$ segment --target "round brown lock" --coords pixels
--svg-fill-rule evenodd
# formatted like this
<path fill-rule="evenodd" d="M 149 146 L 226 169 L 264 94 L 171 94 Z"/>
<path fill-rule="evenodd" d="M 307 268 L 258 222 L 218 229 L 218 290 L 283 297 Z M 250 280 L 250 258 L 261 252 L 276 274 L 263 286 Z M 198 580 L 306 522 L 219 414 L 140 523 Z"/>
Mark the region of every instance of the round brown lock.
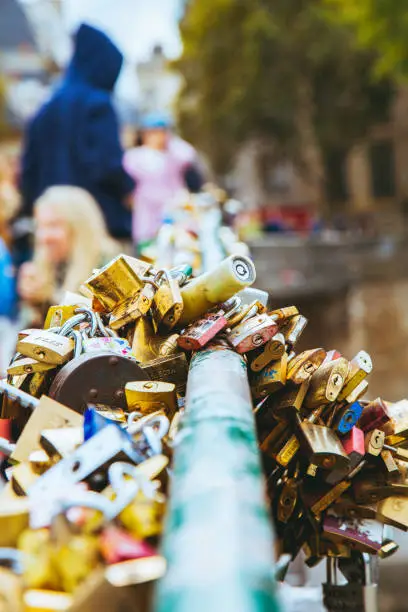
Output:
<path fill-rule="evenodd" d="M 110 351 L 105 351 L 98 353 L 86 353 L 77 358 L 72 360 L 62 368 L 55 377 L 49 391 L 50 397 L 80 413 L 84 412 L 88 404 L 102 404 L 117 408 L 127 409 L 127 405 L 125 393 L 125 386 L 127 382 L 145 380 L 150 378 L 146 371 L 142 370 L 138 364 L 133 360 Z"/>

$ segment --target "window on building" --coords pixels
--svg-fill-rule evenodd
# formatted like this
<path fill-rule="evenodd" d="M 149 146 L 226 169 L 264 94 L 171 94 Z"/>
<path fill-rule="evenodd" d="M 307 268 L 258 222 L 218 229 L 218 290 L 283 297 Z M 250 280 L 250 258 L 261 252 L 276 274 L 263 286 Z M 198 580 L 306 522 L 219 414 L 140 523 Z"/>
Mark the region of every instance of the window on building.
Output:
<path fill-rule="evenodd" d="M 375 198 L 390 197 L 395 196 L 395 168 L 393 143 L 389 140 L 374 142 L 370 147 L 371 184 L 372 194 Z"/>

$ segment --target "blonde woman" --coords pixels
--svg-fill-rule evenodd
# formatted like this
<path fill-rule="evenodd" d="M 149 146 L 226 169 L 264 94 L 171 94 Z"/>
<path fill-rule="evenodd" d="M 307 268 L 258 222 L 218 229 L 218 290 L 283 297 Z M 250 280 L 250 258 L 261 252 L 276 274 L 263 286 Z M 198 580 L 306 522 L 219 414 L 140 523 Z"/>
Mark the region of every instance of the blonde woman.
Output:
<path fill-rule="evenodd" d="M 18 281 L 18 289 L 21 299 L 28 305 L 38 307 L 42 316 L 50 303 L 58 303 L 65 291 L 77 292 L 83 281 L 91 274 L 93 269 L 100 267 L 120 252 L 120 247 L 108 234 L 102 213 L 95 199 L 86 191 L 80 188 L 71 186 L 55 186 L 47 189 L 34 205 L 35 234 L 34 255 L 33 261 L 23 264 L 20 270 Z"/>

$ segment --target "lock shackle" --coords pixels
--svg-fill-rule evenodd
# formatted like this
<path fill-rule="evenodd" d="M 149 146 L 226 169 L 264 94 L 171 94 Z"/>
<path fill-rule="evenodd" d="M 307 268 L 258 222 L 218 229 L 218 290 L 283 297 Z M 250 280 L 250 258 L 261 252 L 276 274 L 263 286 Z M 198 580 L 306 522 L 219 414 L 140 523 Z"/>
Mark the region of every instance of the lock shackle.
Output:
<path fill-rule="evenodd" d="M 100 314 L 96 312 L 94 312 L 95 317 L 97 322 L 97 326 L 102 336 L 106 337 L 110 336 L 111 337 L 117 337 L 117 333 L 113 330 L 111 328 L 107 327 L 103 324 L 102 319 Z"/>
<path fill-rule="evenodd" d="M 82 314 L 77 314 L 70 318 L 60 329 L 58 333 L 63 336 L 67 336 L 70 331 L 75 327 L 81 323 L 86 321 L 87 318 L 85 314 L 81 313 Z"/>
<path fill-rule="evenodd" d="M 67 337 L 73 338 L 74 342 L 74 359 L 78 358 L 82 353 L 83 351 L 83 335 L 81 335 L 85 332 L 81 332 L 78 330 L 70 330 L 72 331 L 68 332 Z"/>
<path fill-rule="evenodd" d="M 77 314 L 85 314 L 89 321 L 91 325 L 91 330 L 90 328 L 89 335 L 90 337 L 94 337 L 96 333 L 98 325 L 97 324 L 97 320 L 95 314 L 95 312 L 90 308 L 84 306 L 76 309 L 75 312 Z"/>

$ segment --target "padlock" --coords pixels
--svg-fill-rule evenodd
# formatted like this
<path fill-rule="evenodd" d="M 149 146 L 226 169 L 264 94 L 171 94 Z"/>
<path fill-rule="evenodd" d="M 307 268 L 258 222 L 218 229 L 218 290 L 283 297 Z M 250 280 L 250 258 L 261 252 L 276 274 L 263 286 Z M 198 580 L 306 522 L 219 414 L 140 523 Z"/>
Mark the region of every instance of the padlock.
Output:
<path fill-rule="evenodd" d="M 346 454 L 349 457 L 350 463 L 348 467 L 333 470 L 327 474 L 325 481 L 329 484 L 335 485 L 341 480 L 346 477 L 349 472 L 354 469 L 363 458 L 365 454 L 365 449 L 364 432 L 355 425 L 349 432 L 340 439 L 341 443 Z"/>
<path fill-rule="evenodd" d="M 99 302 L 106 312 L 111 312 L 118 305 L 143 288 L 143 277 L 147 275 L 151 265 L 131 257 L 122 254 L 113 259 L 105 266 L 97 271 L 85 281 L 84 285 Z"/>
<path fill-rule="evenodd" d="M 298 480 L 299 472 L 298 467 L 296 467 L 292 476 L 286 478 L 283 485 L 282 490 L 278 498 L 277 515 L 278 520 L 283 523 L 287 523 L 291 518 L 295 510 L 298 498 Z"/>
<path fill-rule="evenodd" d="M 310 379 L 313 374 L 320 366 L 324 360 L 326 353 L 323 349 L 319 348 L 306 351 L 294 357 L 290 362 L 288 366 L 287 379 L 298 385 Z"/>
<path fill-rule="evenodd" d="M 256 271 L 253 263 L 249 258 L 244 256 L 232 255 L 221 262 L 213 269 L 186 283 L 181 289 L 181 294 L 184 306 L 182 315 L 179 321 L 179 325 L 183 326 L 197 319 L 209 310 L 218 304 L 224 302 L 233 296 L 242 289 L 253 284 L 256 278 Z M 249 301 L 253 302 L 253 298 Z"/>
<path fill-rule="evenodd" d="M 155 332 L 165 329 L 173 329 L 179 322 L 183 312 L 183 301 L 181 295 L 181 291 L 177 281 L 166 274 L 154 296 L 151 309 L 153 325 Z"/>
<path fill-rule="evenodd" d="M 220 332 L 228 326 L 228 320 L 225 311 L 221 309 L 216 312 L 208 313 L 197 321 L 189 325 L 181 334 L 177 340 L 177 344 L 186 351 L 199 350 L 202 348 Z"/>
<path fill-rule="evenodd" d="M 361 519 L 357 521 L 353 518 L 349 518 L 337 515 L 334 510 L 329 509 L 326 514 L 323 520 L 323 531 L 324 537 L 336 541 L 349 544 L 354 549 L 372 554 L 376 554 L 382 548 L 383 532 L 383 525 L 377 521 L 372 519 Z"/>
<path fill-rule="evenodd" d="M 137 411 L 145 415 L 161 410 L 171 419 L 178 409 L 177 402 L 176 389 L 175 384 L 171 383 L 154 381 L 137 381 L 135 382 L 128 382 L 125 387 L 127 405 L 129 411 Z"/>
<path fill-rule="evenodd" d="M 57 365 L 63 364 L 70 360 L 74 352 L 74 341 L 70 338 L 47 331 L 39 330 L 17 342 L 16 350 L 24 356 L 39 361 L 43 361 L 50 364 Z"/>
<path fill-rule="evenodd" d="M 16 400 L 24 406 L 27 406 L 28 411 L 32 411 L 25 427 L 17 441 L 15 448 L 11 456 L 11 460 L 22 462 L 28 460 L 31 452 L 36 449 L 41 449 L 38 443 L 42 429 L 72 426 L 82 427 L 83 423 L 83 417 L 77 413 L 62 405 L 48 397 L 42 396 L 40 400 L 34 398 L 20 390 L 14 389 L 10 390 L 4 382 L 1 387 L 8 393 L 13 393 Z"/>
<path fill-rule="evenodd" d="M 347 468 L 350 464 L 350 460 L 343 448 L 339 439 L 330 428 L 298 419 L 298 424 L 299 438 L 300 444 L 304 447 L 306 455 L 311 463 L 325 469 L 329 470 Z"/>
<path fill-rule="evenodd" d="M 161 533 L 165 506 L 165 499 L 163 495 L 158 492 L 153 498 L 147 497 L 141 490 L 132 503 L 125 508 L 120 514 L 118 519 L 123 526 L 135 537 L 142 539 L 156 536 Z"/>
<path fill-rule="evenodd" d="M 185 394 L 188 371 L 188 366 L 185 354 L 182 353 L 172 355 L 155 359 L 145 363 L 141 363 L 140 366 L 146 377 L 156 381 L 167 382 L 175 384 L 177 393 L 183 395 Z"/>
<path fill-rule="evenodd" d="M 151 278 L 146 276 L 141 279 L 144 284 L 140 291 L 131 294 L 113 308 L 109 320 L 109 325 L 112 329 L 117 330 L 134 321 L 141 317 L 146 315 L 152 306 L 154 298 L 160 287 L 159 283 L 166 271 L 160 270 Z"/>
<path fill-rule="evenodd" d="M 339 402 L 344 399 L 372 372 L 372 359 L 366 351 L 360 351 L 350 362 L 350 367 L 343 387 L 338 397 Z"/>
<path fill-rule="evenodd" d="M 383 429 L 391 421 L 391 417 L 389 415 L 387 405 L 380 397 L 365 405 L 359 420 L 359 427 L 365 432 L 375 429 Z M 389 433 L 393 433 L 390 430 Z"/>
<path fill-rule="evenodd" d="M 290 350 L 291 350 L 295 347 L 308 322 L 308 320 L 304 316 L 299 314 L 292 317 L 279 328 L 279 331 L 281 331 L 285 337 L 286 342 Z"/>
<path fill-rule="evenodd" d="M 336 414 L 333 425 L 333 429 L 340 435 L 344 435 L 351 431 L 353 427 L 358 423 L 363 411 L 363 406 L 357 401 L 350 405 L 347 405 L 339 410 Z"/>
<path fill-rule="evenodd" d="M 374 456 L 379 456 L 384 447 L 385 439 L 385 433 L 378 429 L 374 429 L 365 435 L 365 449 L 367 454 Z"/>
<path fill-rule="evenodd" d="M 286 467 L 294 458 L 300 448 L 299 438 L 294 434 L 290 436 L 285 435 L 284 440 L 280 439 L 279 442 L 274 451 L 271 447 L 268 454 L 275 458 L 276 463 L 284 467 Z M 314 423 L 321 415 L 323 408 L 321 407 L 313 411 L 306 420 L 310 423 Z M 265 440 L 265 445 L 267 444 L 267 440 Z"/>
<path fill-rule="evenodd" d="M 284 307 L 270 311 L 268 314 L 276 319 L 281 324 L 283 324 L 299 314 L 299 309 L 295 306 L 288 306 Z"/>
<path fill-rule="evenodd" d="M 260 349 L 251 352 L 249 356 L 250 362 L 250 369 L 254 372 L 258 372 L 274 361 L 282 357 L 285 352 L 285 339 L 282 333 L 277 333 Z"/>
<path fill-rule="evenodd" d="M 364 608 L 364 602 L 363 587 L 361 582 L 348 581 L 344 584 L 340 584 L 338 580 L 338 559 L 329 556 L 326 561 L 327 573 L 327 582 L 323 584 L 323 601 L 325 608 L 328 612 L 339 612 L 342 610 L 368 610 L 376 612 L 377 608 Z"/>
<path fill-rule="evenodd" d="M 228 304 L 232 303 L 231 309 L 233 310 L 229 317 L 229 327 L 234 327 L 239 324 L 243 321 L 251 318 L 259 314 L 264 314 L 266 311 L 266 309 L 261 302 L 257 300 L 251 303 L 246 305 L 242 304 L 240 299 L 237 295 L 223 303 L 221 306 L 230 305 Z"/>
<path fill-rule="evenodd" d="M 310 385 L 304 403 L 305 407 L 309 409 L 315 408 L 323 404 L 327 404 L 336 401 L 348 372 L 349 365 L 346 359 L 340 358 L 320 367 L 312 376 L 310 380 Z"/>
<path fill-rule="evenodd" d="M 125 338 L 108 336 L 98 337 L 89 337 L 85 336 L 82 340 L 83 353 L 111 351 L 123 356 L 132 356 L 132 351 L 129 343 Z"/>
<path fill-rule="evenodd" d="M 153 327 L 150 321 L 147 317 L 140 317 L 135 324 L 132 345 L 132 354 L 142 364 L 155 359 L 169 356 L 180 352 L 177 342 L 179 334 L 172 334 L 168 336 L 161 336 L 154 334 Z"/>
<path fill-rule="evenodd" d="M 252 376 L 251 383 L 251 391 L 254 397 L 258 399 L 270 394 L 274 393 L 285 386 L 286 382 L 287 362 L 287 356 L 285 352 L 280 359 L 271 363 L 268 367 L 264 369 L 260 372 Z"/>
<path fill-rule="evenodd" d="M 81 413 L 85 411 L 89 403 L 103 404 L 112 407 L 126 409 L 125 384 L 130 380 L 145 380 L 149 378 L 134 359 L 109 351 L 84 353 L 79 357 L 72 360 L 62 368 L 55 377 L 50 387 L 49 392 L 50 397 L 71 408 Z"/>
<path fill-rule="evenodd" d="M 76 309 L 81 305 L 77 304 L 70 304 L 64 305 L 60 304 L 51 306 L 48 310 L 44 324 L 44 329 L 48 330 L 47 329 L 55 327 L 60 327 L 76 314 Z"/>
<path fill-rule="evenodd" d="M 391 495 L 380 501 L 377 506 L 377 515 L 380 520 L 405 531 L 408 531 L 408 496 L 396 495 Z"/>
<path fill-rule="evenodd" d="M 272 396 L 271 401 L 272 410 L 275 416 L 278 418 L 288 419 L 301 410 L 310 383 L 307 381 L 298 386 L 287 386 L 283 389 Z"/>
<path fill-rule="evenodd" d="M 18 376 L 26 374 L 30 374 L 39 372 L 43 372 L 55 369 L 56 365 L 36 360 L 29 357 L 24 357 L 14 361 L 7 369 L 7 374 L 10 376 Z"/>
<path fill-rule="evenodd" d="M 238 353 L 242 354 L 251 351 L 265 344 L 277 333 L 278 329 L 277 323 L 267 314 L 262 314 L 243 321 L 226 334 L 228 341 Z"/>
<path fill-rule="evenodd" d="M 348 404 L 353 404 L 354 402 L 359 400 L 364 397 L 365 394 L 369 385 L 368 384 L 367 380 L 363 380 L 360 384 L 355 387 L 345 398 L 344 401 Z"/>

